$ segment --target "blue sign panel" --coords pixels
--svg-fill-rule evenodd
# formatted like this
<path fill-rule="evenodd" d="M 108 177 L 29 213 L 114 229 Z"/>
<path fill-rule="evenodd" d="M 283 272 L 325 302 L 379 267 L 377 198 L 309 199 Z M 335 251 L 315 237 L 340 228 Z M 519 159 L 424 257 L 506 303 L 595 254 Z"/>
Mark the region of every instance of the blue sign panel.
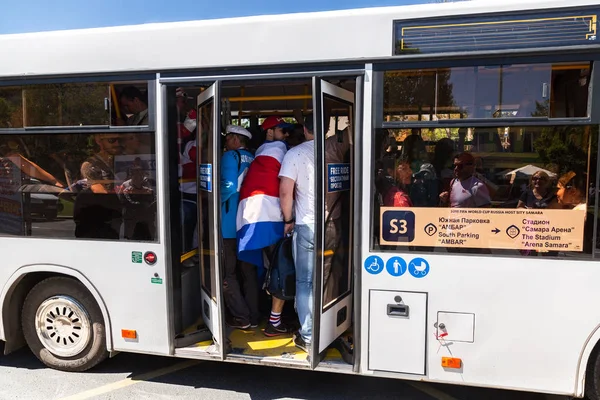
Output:
<path fill-rule="evenodd" d="M 409 264 L 408 268 L 411 275 L 416 278 L 422 278 L 428 275 L 430 269 L 429 264 L 425 259 L 421 258 L 414 258 Z"/>
<path fill-rule="evenodd" d="M 407 270 L 407 265 L 405 260 L 400 257 L 392 257 L 387 261 L 386 265 L 386 269 L 391 276 L 397 277 L 403 275 Z"/>
<path fill-rule="evenodd" d="M 212 164 L 199 164 L 199 183 L 198 185 L 200 190 L 206 191 L 208 192 L 212 192 Z"/>
<path fill-rule="evenodd" d="M 340 163 L 338 164 L 328 164 L 327 167 L 328 187 L 327 191 L 330 192 L 349 191 L 351 186 L 350 183 L 350 170 L 351 172 L 350 164 L 346 163 Z"/>
<path fill-rule="evenodd" d="M 412 211 L 396 210 L 390 210 L 383 212 L 382 217 L 381 233 L 383 241 L 392 242 L 412 242 L 415 237 L 415 215 Z"/>
<path fill-rule="evenodd" d="M 380 257 L 376 256 L 369 256 L 365 261 L 364 266 L 367 272 L 374 275 L 378 274 L 382 272 L 384 268 L 384 263 L 382 259 Z"/>

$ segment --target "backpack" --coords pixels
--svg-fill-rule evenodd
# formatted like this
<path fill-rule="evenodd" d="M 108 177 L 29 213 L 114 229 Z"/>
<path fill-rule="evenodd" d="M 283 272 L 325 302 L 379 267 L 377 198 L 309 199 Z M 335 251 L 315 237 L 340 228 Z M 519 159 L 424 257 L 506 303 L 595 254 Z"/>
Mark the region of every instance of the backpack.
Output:
<path fill-rule="evenodd" d="M 286 236 L 277 243 L 272 254 L 263 287 L 268 293 L 277 298 L 283 300 L 291 300 L 295 298 L 296 290 L 296 276 L 294 262 L 292 254 L 292 236 Z"/>

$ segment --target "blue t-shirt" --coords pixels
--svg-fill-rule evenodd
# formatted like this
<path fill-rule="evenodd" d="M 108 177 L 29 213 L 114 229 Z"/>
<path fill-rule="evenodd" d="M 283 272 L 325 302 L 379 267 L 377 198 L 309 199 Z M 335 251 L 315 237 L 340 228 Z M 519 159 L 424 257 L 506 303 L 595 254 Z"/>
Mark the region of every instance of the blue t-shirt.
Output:
<path fill-rule="evenodd" d="M 237 151 L 231 150 L 224 153 L 222 157 L 221 172 L 221 227 L 223 238 L 228 239 L 235 239 L 237 233 L 236 226 L 236 222 L 240 188 L 247 173 L 250 163 L 254 160 L 254 156 L 250 152 L 245 149 L 238 149 Z"/>

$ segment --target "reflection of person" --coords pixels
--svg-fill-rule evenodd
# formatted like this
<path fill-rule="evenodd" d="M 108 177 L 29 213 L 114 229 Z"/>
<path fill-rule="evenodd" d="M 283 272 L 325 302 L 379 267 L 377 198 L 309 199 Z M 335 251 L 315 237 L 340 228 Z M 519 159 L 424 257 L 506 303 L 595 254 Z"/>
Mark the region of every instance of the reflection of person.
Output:
<path fill-rule="evenodd" d="M 350 220 L 350 203 L 351 189 L 346 190 L 332 191 L 327 190 L 325 194 L 325 233 L 324 237 L 325 253 L 323 257 L 323 268 L 324 306 L 341 294 L 339 289 L 344 290 L 343 284 L 344 272 L 348 264 L 347 256 L 349 243 L 348 236 Z M 347 126 L 342 130 L 337 130 L 334 125 L 334 134 L 325 139 L 325 164 L 346 164 L 350 167 L 351 127 Z M 349 168 L 346 178 L 350 179 L 351 174 Z"/>
<path fill-rule="evenodd" d="M 114 164 L 114 156 L 122 154 L 122 148 L 120 144 L 119 135 L 111 134 L 99 134 L 95 136 L 95 141 L 99 148 L 98 152 L 83 163 L 81 167 L 81 174 L 83 178 L 87 180 L 88 185 L 94 193 L 107 193 L 114 192 L 115 177 Z"/>
<path fill-rule="evenodd" d="M 519 200 L 517 208 L 530 208 L 534 209 L 547 208 L 555 199 L 556 194 L 551 189 L 551 181 L 549 175 L 543 171 L 538 171 L 532 175 L 529 187 L 522 194 Z"/>
<path fill-rule="evenodd" d="M 454 162 L 454 169 L 455 179 L 451 182 L 450 191 L 446 191 L 440 194 L 440 201 L 442 205 L 465 208 L 474 207 L 482 207 L 489 206 L 491 203 L 489 192 L 484 182 L 483 182 L 474 175 L 475 171 L 475 160 L 472 154 L 464 152 L 455 157 Z"/>
<path fill-rule="evenodd" d="M 81 174 L 85 185 L 82 191 L 76 197 L 74 206 L 75 236 L 78 237 L 112 239 L 118 239 L 120 235 L 120 229 L 122 221 L 121 205 L 115 190 L 114 156 L 122 153 L 118 135 L 110 134 L 99 134 L 94 137 L 100 150 L 81 165 Z"/>
<path fill-rule="evenodd" d="M 154 201 L 154 193 L 142 168 L 135 165 L 129 169 L 129 179 L 122 184 L 118 189 L 118 193 L 122 196 L 124 207 L 123 211 L 124 233 L 124 238 L 128 240 L 135 240 L 150 241 L 154 240 L 155 234 L 156 207 Z"/>

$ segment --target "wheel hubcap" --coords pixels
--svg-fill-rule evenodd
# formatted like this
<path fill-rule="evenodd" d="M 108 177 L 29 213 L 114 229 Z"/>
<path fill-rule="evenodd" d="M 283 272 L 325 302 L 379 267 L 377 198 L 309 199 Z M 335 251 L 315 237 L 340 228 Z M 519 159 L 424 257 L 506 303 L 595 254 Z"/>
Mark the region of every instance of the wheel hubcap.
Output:
<path fill-rule="evenodd" d="M 91 324 L 90 319 L 83 306 L 74 299 L 67 296 L 58 296 L 47 299 L 39 306 L 36 315 L 36 328 L 39 339 L 44 347 L 56 356 L 67 357 L 75 356 L 85 349 L 91 338 Z"/>

